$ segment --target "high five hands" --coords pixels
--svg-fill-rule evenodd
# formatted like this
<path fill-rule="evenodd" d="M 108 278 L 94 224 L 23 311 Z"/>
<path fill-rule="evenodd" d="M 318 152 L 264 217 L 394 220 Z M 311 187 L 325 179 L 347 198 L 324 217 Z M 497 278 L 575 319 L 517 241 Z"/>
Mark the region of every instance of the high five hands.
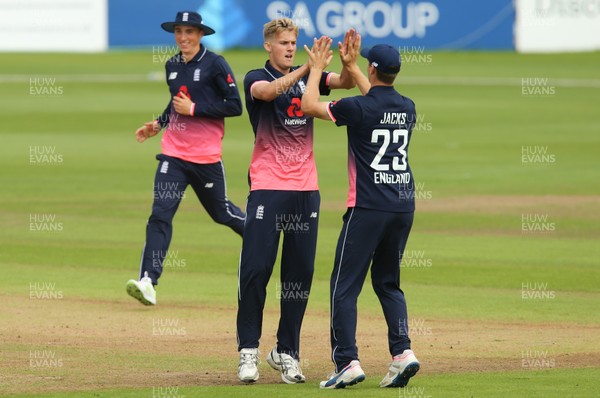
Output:
<path fill-rule="evenodd" d="M 332 39 L 327 36 L 322 36 L 318 39 L 314 37 L 312 49 L 309 49 L 307 45 L 304 45 L 304 50 L 308 53 L 309 57 L 308 65 L 310 69 L 318 69 L 322 71 L 328 66 L 331 61 L 333 57 L 333 52 L 330 48 L 332 43 Z"/>
<path fill-rule="evenodd" d="M 315 38 L 311 49 L 304 45 L 305 51 L 309 54 L 309 59 L 308 63 L 310 68 L 315 68 L 323 71 L 329 64 L 333 57 L 333 52 L 331 49 L 332 39 L 326 36 L 322 36 L 319 39 Z M 356 64 L 360 52 L 361 36 L 352 28 L 347 31 L 342 42 L 338 42 L 339 53 L 342 64 L 346 67 Z"/>
<path fill-rule="evenodd" d="M 338 45 L 340 56 L 341 61 L 344 66 L 348 67 L 351 65 L 356 64 L 360 51 L 361 41 L 361 36 L 352 28 L 347 31 L 344 37 L 343 43 L 338 41 Z"/>

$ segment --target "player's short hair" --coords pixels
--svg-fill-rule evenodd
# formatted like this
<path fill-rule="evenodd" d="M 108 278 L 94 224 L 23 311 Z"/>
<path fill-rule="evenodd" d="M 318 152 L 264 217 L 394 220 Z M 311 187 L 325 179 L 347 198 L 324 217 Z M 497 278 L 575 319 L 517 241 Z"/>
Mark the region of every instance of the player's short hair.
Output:
<path fill-rule="evenodd" d="M 288 18 L 277 18 L 279 19 L 274 19 L 264 24 L 263 35 L 265 41 L 270 39 L 277 34 L 284 31 L 293 31 L 297 37 L 299 29 L 292 19 Z"/>
<path fill-rule="evenodd" d="M 393 85 L 394 82 L 396 77 L 397 77 L 398 73 L 392 74 L 384 73 L 380 71 L 375 68 L 376 76 L 378 80 L 385 84 L 392 85 Z"/>

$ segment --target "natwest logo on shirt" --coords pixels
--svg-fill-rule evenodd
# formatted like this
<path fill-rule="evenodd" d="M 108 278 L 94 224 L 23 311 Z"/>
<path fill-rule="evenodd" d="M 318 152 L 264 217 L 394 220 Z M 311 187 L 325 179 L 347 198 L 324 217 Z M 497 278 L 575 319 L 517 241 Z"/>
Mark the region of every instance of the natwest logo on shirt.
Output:
<path fill-rule="evenodd" d="M 292 98 L 292 102 L 290 106 L 288 108 L 288 116 L 291 117 L 302 117 L 304 116 L 304 112 L 302 112 L 302 104 L 301 99 L 296 97 L 297 98 Z"/>
<path fill-rule="evenodd" d="M 301 109 L 301 98 L 295 97 L 291 99 L 291 103 L 287 109 L 287 116 L 290 117 L 285 119 L 285 125 L 291 126 L 306 125 L 308 119 L 304 118 L 304 115 Z"/>
<path fill-rule="evenodd" d="M 287 111 L 287 115 L 290 117 L 303 117 L 304 115 L 301 109 L 301 99 L 296 97 L 292 99 L 291 104 L 288 108 Z"/>
<path fill-rule="evenodd" d="M 186 85 L 181 85 L 183 86 L 180 86 L 179 92 L 184 94 L 184 95 L 190 99 L 191 99 L 191 96 Z"/>

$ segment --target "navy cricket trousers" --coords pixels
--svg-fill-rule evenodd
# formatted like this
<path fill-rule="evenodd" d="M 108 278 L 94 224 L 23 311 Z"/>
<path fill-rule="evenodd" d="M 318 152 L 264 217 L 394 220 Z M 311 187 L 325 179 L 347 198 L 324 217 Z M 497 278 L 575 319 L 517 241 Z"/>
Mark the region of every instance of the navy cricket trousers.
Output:
<path fill-rule="evenodd" d="M 239 270 L 239 279 L 237 324 L 238 350 L 245 348 L 258 348 L 262 331 L 263 311 L 267 294 L 267 286 L 273 270 L 277 255 L 280 237 L 283 233 L 280 282 L 276 282 L 273 292 L 280 301 L 280 319 L 277 334 L 277 352 L 288 354 L 296 359 L 300 358 L 300 331 L 311 288 L 315 260 L 320 196 L 319 191 L 291 191 L 257 190 L 249 193 L 246 210 L 247 216 L 245 225 Z"/>
<path fill-rule="evenodd" d="M 336 251 L 335 262 L 330 281 L 331 333 L 332 358 L 338 372 L 352 361 L 358 359 L 358 349 L 356 345 L 357 301 L 370 266 L 372 284 L 382 307 L 388 330 L 388 338 L 389 350 L 392 356 L 399 355 L 406 349 L 410 349 L 410 340 L 408 334 L 407 308 L 404 294 L 400 287 L 400 263 L 413 222 L 414 212 L 400 213 L 388 212 L 355 207 L 349 208 L 343 218 L 344 223 L 339 238 Z"/>
<path fill-rule="evenodd" d="M 168 250 L 172 236 L 172 221 L 188 185 L 191 185 L 199 200 L 208 213 L 215 222 L 228 226 L 241 236 L 245 219 L 245 213 L 227 199 L 224 167 L 222 161 L 211 164 L 198 164 L 165 155 L 160 153 L 156 157 L 159 161 L 154 183 L 154 198 L 152 212 L 146 227 L 146 240 L 142 255 L 140 271 L 140 279 L 147 272 L 153 283 L 157 284 L 163 269 L 162 265 Z"/>

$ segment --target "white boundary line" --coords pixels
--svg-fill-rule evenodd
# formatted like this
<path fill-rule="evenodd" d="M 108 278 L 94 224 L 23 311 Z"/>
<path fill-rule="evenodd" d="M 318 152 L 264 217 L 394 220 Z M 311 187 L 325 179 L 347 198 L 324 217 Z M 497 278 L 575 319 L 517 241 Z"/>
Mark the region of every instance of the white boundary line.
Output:
<path fill-rule="evenodd" d="M 17 74 L 0 74 L 0 84 L 13 83 L 30 83 L 30 79 L 52 78 L 57 83 L 125 83 L 156 82 L 163 82 L 165 77 L 163 72 L 152 72 L 147 74 L 92 74 L 70 75 L 51 75 L 33 74 L 29 75 Z M 484 77 L 432 76 L 422 77 L 414 76 L 404 77 L 400 75 L 397 81 L 397 85 L 431 85 L 454 86 L 522 86 L 522 79 L 531 79 L 531 76 L 517 77 Z M 600 79 L 551 78 L 544 78 L 546 85 L 550 86 L 572 88 L 600 88 Z"/>
<path fill-rule="evenodd" d="M 157 81 L 164 82 L 165 78 L 164 72 L 151 72 L 147 74 L 80 74 L 68 75 L 54 74 L 31 74 L 27 75 L 19 74 L 0 74 L 0 84 L 5 83 L 30 83 L 30 79 L 35 79 L 52 78 L 58 83 L 68 83 L 72 82 L 79 83 L 136 83 L 152 81 Z"/>
<path fill-rule="evenodd" d="M 521 78 L 487 77 L 458 77 L 454 76 L 446 77 L 402 77 L 401 74 L 396 82 L 400 85 L 404 84 L 411 85 L 449 85 L 472 86 L 522 86 L 522 79 L 530 79 L 533 77 L 525 76 Z M 561 87 L 584 88 L 600 88 L 600 79 L 584 79 L 562 78 L 547 78 L 545 83 L 550 86 Z"/>

